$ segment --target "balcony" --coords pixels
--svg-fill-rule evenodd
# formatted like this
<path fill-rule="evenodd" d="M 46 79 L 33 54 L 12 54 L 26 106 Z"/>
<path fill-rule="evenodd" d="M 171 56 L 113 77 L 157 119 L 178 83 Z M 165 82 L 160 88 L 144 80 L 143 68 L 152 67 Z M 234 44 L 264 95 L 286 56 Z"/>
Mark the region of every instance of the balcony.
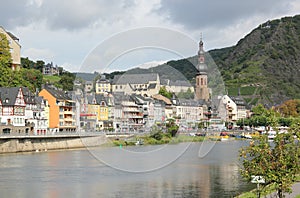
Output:
<path fill-rule="evenodd" d="M 123 111 L 126 112 L 142 112 L 142 110 L 137 108 L 132 108 L 127 107 L 123 108 Z"/>

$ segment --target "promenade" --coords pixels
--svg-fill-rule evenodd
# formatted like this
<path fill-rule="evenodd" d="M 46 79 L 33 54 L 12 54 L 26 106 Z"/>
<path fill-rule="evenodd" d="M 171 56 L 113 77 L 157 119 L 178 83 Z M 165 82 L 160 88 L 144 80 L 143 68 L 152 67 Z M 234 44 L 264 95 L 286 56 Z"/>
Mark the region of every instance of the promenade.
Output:
<path fill-rule="evenodd" d="M 300 182 L 295 183 L 292 187 L 292 191 L 294 191 L 290 194 L 286 193 L 284 194 L 285 196 L 285 198 L 295 198 L 298 194 L 300 197 Z M 270 194 L 264 197 L 268 198 L 274 198 L 278 197 L 276 193 L 277 192 L 275 192 Z"/>

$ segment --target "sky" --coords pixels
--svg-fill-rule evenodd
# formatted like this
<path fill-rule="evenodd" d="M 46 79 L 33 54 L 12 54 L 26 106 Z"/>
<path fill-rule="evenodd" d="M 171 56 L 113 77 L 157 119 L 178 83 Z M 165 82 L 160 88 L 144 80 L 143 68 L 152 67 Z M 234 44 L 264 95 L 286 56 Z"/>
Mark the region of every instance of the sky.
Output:
<path fill-rule="evenodd" d="M 0 26 L 17 36 L 20 40 L 22 57 L 28 57 L 33 60 L 43 60 L 47 63 L 52 62 L 56 65 L 64 67 L 65 70 L 73 72 L 80 71 L 84 72 L 125 70 L 133 66 L 145 63 L 161 63 L 165 61 L 196 55 L 200 37 L 203 38 L 205 50 L 227 47 L 234 45 L 256 27 L 260 24 L 273 19 L 300 14 L 300 0 L 254 0 L 250 1 L 230 0 L 223 1 L 218 0 L 110 0 L 7 0 L 1 0 Z"/>

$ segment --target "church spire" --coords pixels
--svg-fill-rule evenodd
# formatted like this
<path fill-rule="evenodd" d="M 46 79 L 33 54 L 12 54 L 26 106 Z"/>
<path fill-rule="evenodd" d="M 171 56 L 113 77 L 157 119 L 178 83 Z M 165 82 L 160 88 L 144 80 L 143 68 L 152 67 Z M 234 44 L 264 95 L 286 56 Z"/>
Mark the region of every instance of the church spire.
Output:
<path fill-rule="evenodd" d="M 203 47 L 202 34 L 201 32 L 200 37 L 199 45 L 198 56 L 198 63 L 197 68 L 199 72 L 206 72 L 207 68 L 207 67 L 205 63 L 205 55 L 204 57 L 205 53 Z"/>

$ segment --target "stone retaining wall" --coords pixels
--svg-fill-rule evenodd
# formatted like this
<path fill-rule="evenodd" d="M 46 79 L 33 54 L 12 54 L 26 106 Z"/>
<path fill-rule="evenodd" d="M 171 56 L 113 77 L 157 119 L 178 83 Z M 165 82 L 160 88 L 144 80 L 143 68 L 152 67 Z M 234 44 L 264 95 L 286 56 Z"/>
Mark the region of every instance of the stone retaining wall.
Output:
<path fill-rule="evenodd" d="M 40 151 L 60 149 L 83 148 L 89 146 L 87 147 L 94 146 L 99 146 L 102 144 L 107 142 L 107 138 L 104 136 L 96 136 L 94 137 L 62 137 L 42 138 L 44 137 L 38 138 L 14 138 L 0 139 L 0 153 L 6 153 L 25 152 Z"/>

